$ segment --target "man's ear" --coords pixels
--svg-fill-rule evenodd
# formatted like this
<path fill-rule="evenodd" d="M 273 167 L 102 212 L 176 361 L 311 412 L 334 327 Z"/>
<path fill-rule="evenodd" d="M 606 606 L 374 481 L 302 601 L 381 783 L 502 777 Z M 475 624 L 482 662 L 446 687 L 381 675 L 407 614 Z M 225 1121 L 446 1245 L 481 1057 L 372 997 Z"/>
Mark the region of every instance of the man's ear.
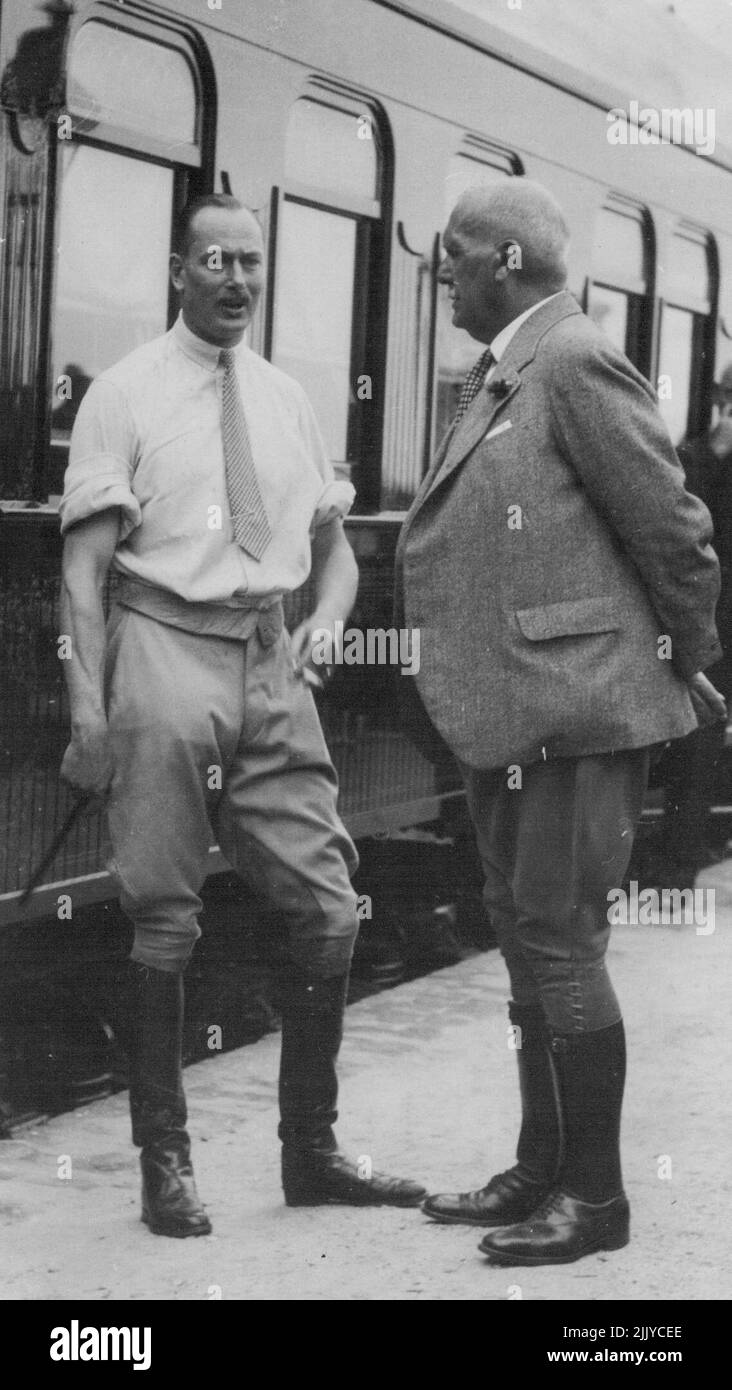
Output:
<path fill-rule="evenodd" d="M 500 282 L 505 281 L 509 273 L 508 262 L 508 247 L 511 243 L 506 243 L 495 251 L 493 262 L 494 270 L 494 280 Z"/>
<path fill-rule="evenodd" d="M 504 281 L 512 270 L 521 269 L 522 263 L 521 246 L 513 239 L 506 239 L 496 252 L 496 258 L 497 267 L 494 274 L 494 278 L 499 281 Z"/>
<path fill-rule="evenodd" d="M 181 257 L 178 253 L 172 252 L 169 258 L 169 273 L 171 281 L 175 289 L 179 291 L 183 289 L 184 285 L 183 266 L 183 261 Z"/>

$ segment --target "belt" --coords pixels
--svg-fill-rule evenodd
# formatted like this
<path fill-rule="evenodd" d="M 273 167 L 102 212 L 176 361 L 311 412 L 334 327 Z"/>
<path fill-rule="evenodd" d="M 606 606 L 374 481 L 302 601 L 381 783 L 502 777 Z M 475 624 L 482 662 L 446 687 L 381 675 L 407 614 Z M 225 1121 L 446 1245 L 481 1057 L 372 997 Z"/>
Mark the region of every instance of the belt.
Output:
<path fill-rule="evenodd" d="M 114 599 L 119 603 L 157 621 L 198 635 L 222 637 L 238 640 L 248 640 L 256 630 L 263 646 L 268 647 L 274 644 L 284 627 L 284 617 L 281 597 L 276 595 L 249 601 L 244 598 L 234 607 L 213 603 L 190 602 L 171 592 L 138 581 L 118 572 L 113 592 Z"/>

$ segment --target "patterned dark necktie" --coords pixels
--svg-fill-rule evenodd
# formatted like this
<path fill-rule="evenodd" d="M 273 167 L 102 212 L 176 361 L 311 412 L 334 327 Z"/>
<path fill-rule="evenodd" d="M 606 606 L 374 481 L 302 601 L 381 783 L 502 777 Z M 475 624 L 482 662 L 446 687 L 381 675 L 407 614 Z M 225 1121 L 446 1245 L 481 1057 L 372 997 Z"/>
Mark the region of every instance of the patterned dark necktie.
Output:
<path fill-rule="evenodd" d="M 468 372 L 460 391 L 457 409 L 454 419 L 455 424 L 461 419 L 483 386 L 488 371 L 495 362 L 491 349 L 489 347 Z"/>
<path fill-rule="evenodd" d="M 261 559 L 272 538 L 269 523 L 258 485 L 252 451 L 236 373 L 236 358 L 233 350 L 225 349 L 220 352 L 220 361 L 224 369 L 222 396 L 222 435 L 228 496 L 237 544 L 257 560 Z"/>

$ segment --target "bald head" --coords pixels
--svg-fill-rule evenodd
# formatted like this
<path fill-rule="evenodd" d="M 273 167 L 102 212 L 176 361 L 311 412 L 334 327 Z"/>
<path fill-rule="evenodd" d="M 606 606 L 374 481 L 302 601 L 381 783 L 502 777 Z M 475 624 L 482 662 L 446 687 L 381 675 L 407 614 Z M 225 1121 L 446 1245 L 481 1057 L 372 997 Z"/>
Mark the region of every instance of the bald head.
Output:
<path fill-rule="evenodd" d="M 499 247 L 510 241 L 521 249 L 520 267 L 523 280 L 550 294 L 563 288 L 567 278 L 566 256 L 569 239 L 569 231 L 561 209 L 552 194 L 540 184 L 524 178 L 509 178 L 497 185 L 478 185 L 470 189 L 458 200 L 451 218 L 469 236 L 477 241 L 487 242 Z"/>
<path fill-rule="evenodd" d="M 567 225 L 557 201 L 543 186 L 525 178 L 510 178 L 498 184 L 476 185 L 461 196 L 451 214 L 443 239 L 446 255 L 438 278 L 451 289 L 454 325 L 463 328 L 480 341 L 487 343 L 505 326 L 537 302 L 563 289 L 567 278 L 566 258 L 569 236 Z"/>

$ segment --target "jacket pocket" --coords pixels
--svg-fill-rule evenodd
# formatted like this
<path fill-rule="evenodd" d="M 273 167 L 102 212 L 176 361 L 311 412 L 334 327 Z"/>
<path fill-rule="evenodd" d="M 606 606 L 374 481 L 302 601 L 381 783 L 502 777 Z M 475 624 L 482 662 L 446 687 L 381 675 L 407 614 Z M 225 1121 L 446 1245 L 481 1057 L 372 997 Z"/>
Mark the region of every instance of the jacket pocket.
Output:
<path fill-rule="evenodd" d="M 618 602 L 613 597 L 605 596 L 562 602 L 516 611 L 516 618 L 523 636 L 530 641 L 541 641 L 560 637 L 616 631 L 621 625 Z"/>

